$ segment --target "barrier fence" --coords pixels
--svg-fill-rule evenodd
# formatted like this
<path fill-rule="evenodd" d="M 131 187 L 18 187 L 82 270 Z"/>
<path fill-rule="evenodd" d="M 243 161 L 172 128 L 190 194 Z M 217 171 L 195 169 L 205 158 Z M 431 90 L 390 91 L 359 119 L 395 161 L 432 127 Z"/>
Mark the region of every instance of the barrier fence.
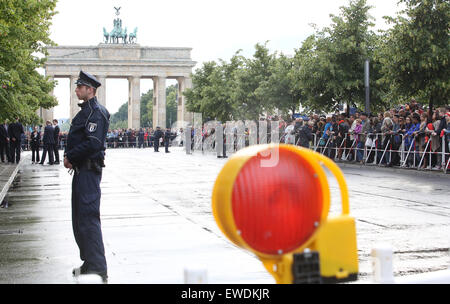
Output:
<path fill-rule="evenodd" d="M 430 137 L 421 147 L 417 141 L 417 138 L 411 135 L 382 133 L 378 133 L 356 134 L 348 133 L 342 138 L 331 132 L 327 138 L 312 133 L 312 140 L 309 141 L 309 148 L 338 162 L 354 162 L 368 166 L 385 166 L 401 168 L 408 168 L 420 170 L 439 170 L 445 173 L 450 169 L 450 146 L 448 141 L 443 137 Z M 252 135 L 247 132 L 243 132 L 236 128 L 231 134 L 231 136 L 224 135 L 224 143 L 226 146 L 226 154 L 230 155 L 243 148 L 250 145 Z M 192 143 L 191 151 L 200 151 L 203 153 L 217 153 L 215 146 L 216 141 L 215 134 L 207 136 L 192 138 L 196 141 Z M 274 132 L 268 132 L 266 136 L 258 136 L 257 142 L 261 144 L 269 142 L 274 143 L 279 143 L 285 140 L 287 135 L 283 133 L 280 137 L 274 136 Z M 433 150 L 433 141 L 439 140 L 439 145 Z M 299 145 L 301 139 L 296 135 L 295 145 Z M 203 140 L 203 145 L 198 141 Z M 205 144 L 205 138 L 209 140 Z"/>
<path fill-rule="evenodd" d="M 450 168 L 450 144 L 444 137 L 430 137 L 423 146 L 419 145 L 415 137 L 411 135 L 379 133 L 356 134 L 348 133 L 342 138 L 331 132 L 327 138 L 313 133 L 312 138 L 309 142 L 309 148 L 338 162 L 356 162 L 368 166 L 390 166 L 402 168 L 410 168 L 420 170 L 440 170 L 446 173 Z M 243 125 L 225 130 L 221 136 L 225 146 L 224 153 L 230 155 L 243 148 L 253 144 L 276 143 L 285 143 L 288 135 L 277 131 L 265 132 L 256 132 L 252 130 L 254 136 L 246 130 Z M 207 132 L 197 127 L 191 136 L 189 153 L 196 151 L 223 154 L 221 149 L 217 149 L 216 144 L 218 140 L 215 133 Z M 113 149 L 120 148 L 144 148 L 153 147 L 153 136 L 148 136 L 142 142 L 137 138 L 130 139 L 126 136 L 107 137 L 106 144 L 107 148 Z M 190 140 L 184 131 L 171 140 L 171 146 L 186 146 L 185 142 Z M 22 150 L 31 150 L 30 140 L 26 137 L 22 142 Z M 58 144 L 60 150 L 64 150 L 67 139 L 63 137 Z M 295 140 L 291 144 L 299 145 L 300 141 L 299 136 L 295 136 Z M 433 144 L 437 140 L 441 141 L 433 151 Z M 40 149 L 42 151 L 43 145 L 41 140 Z"/>

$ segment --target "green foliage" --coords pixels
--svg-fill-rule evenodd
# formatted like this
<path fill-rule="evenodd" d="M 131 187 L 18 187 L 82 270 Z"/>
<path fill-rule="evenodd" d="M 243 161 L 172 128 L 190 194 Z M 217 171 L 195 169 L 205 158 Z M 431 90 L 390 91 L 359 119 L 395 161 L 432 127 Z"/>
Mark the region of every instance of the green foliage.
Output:
<path fill-rule="evenodd" d="M 430 105 L 443 105 L 448 104 L 450 93 L 450 71 L 449 67 L 450 45 L 449 41 L 450 17 L 450 2 L 446 0 L 400 0 L 406 5 L 406 9 L 396 18 L 386 18 L 393 26 L 382 35 L 383 43 L 376 55 L 381 63 L 382 75 L 381 82 L 389 86 L 393 97 L 398 101 L 415 96 L 418 101 L 429 101 Z"/>
<path fill-rule="evenodd" d="M 149 91 L 141 96 L 141 102 L 140 106 L 141 110 L 141 119 L 140 123 L 141 127 L 146 128 L 150 127 L 152 126 L 153 118 L 153 91 L 151 88 Z"/>
<path fill-rule="evenodd" d="M 266 93 L 267 84 L 272 74 L 272 68 L 271 66 L 275 64 L 275 54 L 268 54 L 267 42 L 263 45 L 257 43 L 255 47 L 256 50 L 253 58 L 248 59 L 244 57 L 243 61 L 243 68 L 236 71 L 236 82 L 234 96 L 235 100 L 234 104 L 236 111 L 236 119 L 249 119 L 254 120 L 258 119 L 263 112 L 270 112 L 276 107 L 271 101 L 271 99 Z"/>
<path fill-rule="evenodd" d="M 166 128 L 172 127 L 170 126 L 177 121 L 177 111 L 178 105 L 177 101 L 178 93 L 178 84 L 176 85 L 172 85 L 166 88 Z"/>
<path fill-rule="evenodd" d="M 128 127 L 128 103 L 126 102 L 119 108 L 118 112 L 112 115 L 111 114 L 110 123 L 110 129 L 127 129 Z"/>
<path fill-rule="evenodd" d="M 367 58 L 372 62 L 371 69 L 371 81 L 372 95 L 371 102 L 377 104 L 381 103 L 382 88 L 376 86 L 375 78 L 378 74 L 378 66 L 373 57 L 373 50 L 377 42 L 376 35 L 370 29 L 374 25 L 371 21 L 372 19 L 368 13 L 371 7 L 366 4 L 366 0 L 351 0 L 348 6 L 340 8 L 341 12 L 339 16 L 331 15 L 332 23 L 329 27 L 319 30 L 313 35 L 307 38 L 300 49 L 296 51 L 295 62 L 295 69 L 300 88 L 306 97 L 305 106 L 315 109 L 322 109 L 335 110 L 339 104 L 349 103 L 348 104 L 363 107 L 365 99 L 364 72 L 364 63 Z"/>
<path fill-rule="evenodd" d="M 26 1 L 6 0 L 0 0 L 0 119 L 8 118 L 12 120 L 17 116 L 25 123 L 37 123 L 39 119 L 36 112 L 39 107 L 50 108 L 57 104 L 56 99 L 50 94 L 56 83 L 37 73 L 37 68 L 43 68 L 45 61 L 45 56 L 47 55 L 46 46 L 55 44 L 49 39 L 49 28 L 51 24 L 51 19 L 55 13 L 56 0 L 30 0 Z"/>
<path fill-rule="evenodd" d="M 238 52 L 231 58 L 230 63 L 220 60 L 220 66 L 214 62 L 205 62 L 202 68 L 197 69 L 192 79 L 194 85 L 192 89 L 188 89 L 183 93 L 187 99 L 187 110 L 193 112 L 202 113 L 205 120 L 210 120 L 217 119 L 221 121 L 231 120 L 236 113 L 234 105 L 234 96 L 232 95 L 236 84 L 235 79 L 235 73 L 242 65 L 242 58 Z"/>

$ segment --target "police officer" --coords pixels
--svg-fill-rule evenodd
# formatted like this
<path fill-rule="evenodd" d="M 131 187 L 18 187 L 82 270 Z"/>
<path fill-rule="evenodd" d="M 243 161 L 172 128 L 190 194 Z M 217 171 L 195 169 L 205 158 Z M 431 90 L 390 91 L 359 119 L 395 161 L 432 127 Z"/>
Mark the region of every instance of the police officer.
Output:
<path fill-rule="evenodd" d="M 78 105 L 82 108 L 72 121 L 67 140 L 67 144 L 64 156 L 64 166 L 69 169 L 74 169 L 74 174 L 72 184 L 72 223 L 75 239 L 80 251 L 80 259 L 85 262 L 80 267 L 73 270 L 75 276 L 82 274 L 99 274 L 105 283 L 107 282 L 107 267 L 101 229 L 100 212 L 100 202 L 101 194 L 100 185 L 104 163 L 106 134 L 109 128 L 110 115 L 106 108 L 99 104 L 95 95 L 97 88 L 102 85 L 94 76 L 81 71 L 76 83 L 77 87 L 75 91 L 81 103 Z"/>
<path fill-rule="evenodd" d="M 173 135 L 170 129 L 168 128 L 167 128 L 164 134 L 165 153 L 170 153 L 169 148 L 169 144 L 171 140 L 173 137 Z"/>
<path fill-rule="evenodd" d="M 159 152 L 159 144 L 160 140 L 164 135 L 165 134 L 161 131 L 160 127 L 157 127 L 155 132 L 154 133 L 153 138 L 154 136 L 154 152 Z"/>

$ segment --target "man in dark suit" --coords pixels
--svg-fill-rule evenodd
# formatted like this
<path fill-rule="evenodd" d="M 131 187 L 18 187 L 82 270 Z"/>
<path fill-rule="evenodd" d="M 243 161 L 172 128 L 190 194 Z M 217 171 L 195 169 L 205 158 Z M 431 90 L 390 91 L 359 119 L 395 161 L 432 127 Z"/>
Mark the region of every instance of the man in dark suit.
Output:
<path fill-rule="evenodd" d="M 22 125 L 19 121 L 19 120 L 18 116 L 15 123 L 10 124 L 8 129 L 8 133 L 10 140 L 10 154 L 11 160 L 10 158 L 11 163 L 14 163 L 14 161 L 18 164 L 20 161 L 21 146 L 21 142 L 22 134 L 24 134 L 24 130 Z"/>
<path fill-rule="evenodd" d="M 164 135 L 165 134 L 161 131 L 160 127 L 157 127 L 155 132 L 154 133 L 154 152 L 159 152 L 159 146 L 160 140 Z"/>
<path fill-rule="evenodd" d="M 5 119 L 4 124 L 0 125 L 0 157 L 2 162 L 6 161 L 10 162 L 9 139 L 8 130 L 8 126 L 7 119 L 6 121 Z M 5 156 L 6 154 L 6 158 L 5 160 Z"/>
<path fill-rule="evenodd" d="M 49 120 L 48 122 L 47 120 L 46 125 L 44 132 L 43 140 L 44 148 L 41 161 L 40 164 L 43 165 L 45 161 L 47 152 L 48 152 L 49 156 L 49 164 L 52 165 L 54 164 L 54 156 L 53 158 L 54 146 L 55 143 L 54 138 L 55 138 L 54 133 L 54 127 L 53 129 L 52 124 Z"/>
<path fill-rule="evenodd" d="M 58 120 L 56 119 L 53 120 L 54 134 L 54 150 L 55 160 L 55 164 L 60 164 L 59 153 L 59 147 L 60 129 L 58 125 Z"/>
<path fill-rule="evenodd" d="M 172 140 L 173 136 L 173 135 L 170 129 L 168 128 L 167 128 L 164 134 L 165 153 L 170 153 L 169 148 L 170 141 Z"/>

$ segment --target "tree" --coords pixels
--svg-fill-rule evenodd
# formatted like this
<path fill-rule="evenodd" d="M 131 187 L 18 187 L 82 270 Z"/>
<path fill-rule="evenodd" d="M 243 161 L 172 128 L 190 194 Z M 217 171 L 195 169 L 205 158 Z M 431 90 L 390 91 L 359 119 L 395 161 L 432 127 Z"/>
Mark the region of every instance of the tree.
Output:
<path fill-rule="evenodd" d="M 166 88 L 166 128 L 171 128 L 173 123 L 174 124 L 177 120 L 178 104 L 178 84 L 174 85 L 172 85 Z"/>
<path fill-rule="evenodd" d="M 141 111 L 140 126 L 146 128 L 151 127 L 153 122 L 153 89 L 150 89 L 149 91 L 141 96 Z"/>
<path fill-rule="evenodd" d="M 56 83 L 38 73 L 37 68 L 42 68 L 45 62 L 45 56 L 47 56 L 46 45 L 55 45 L 49 38 L 49 31 L 51 20 L 55 13 L 56 0 L 31 0 L 27 1 L 1 0 L 0 5 L 0 119 L 8 118 L 12 119 L 18 115 L 24 123 L 37 123 L 39 119 L 36 112 L 39 107 L 50 108 L 57 104 L 56 99 L 50 94 Z"/>
<path fill-rule="evenodd" d="M 258 43 L 255 47 L 256 50 L 253 58 L 249 59 L 244 58 L 243 63 L 244 63 L 243 67 L 236 72 L 236 84 L 234 90 L 234 97 L 237 119 L 244 119 L 257 120 L 265 112 L 269 112 L 275 108 L 268 95 L 265 94 L 265 82 L 268 82 L 272 72 L 271 66 L 275 63 L 275 54 L 269 54 L 266 41 L 263 45 Z"/>
<path fill-rule="evenodd" d="M 118 112 L 112 115 L 111 114 L 110 123 L 110 129 L 127 129 L 128 127 L 128 102 L 126 102 L 119 108 Z"/>
<path fill-rule="evenodd" d="M 193 112 L 201 113 L 205 120 L 212 120 L 216 119 L 222 121 L 231 120 L 236 115 L 234 91 L 236 85 L 235 78 L 235 74 L 242 65 L 242 58 L 238 51 L 231 59 L 229 63 L 219 59 L 220 65 L 213 61 L 204 63 L 202 68 L 196 70 L 192 77 L 193 87 L 187 90 L 183 93 L 187 99 L 187 110 Z"/>
<path fill-rule="evenodd" d="M 416 97 L 423 100 L 428 100 L 430 111 L 435 106 L 448 104 L 450 93 L 450 71 L 449 67 L 450 45 L 449 41 L 450 17 L 450 2 L 446 0 L 401 0 L 407 7 L 395 18 L 385 17 L 393 26 L 384 33 L 382 46 L 377 54 L 381 63 L 382 77 L 380 81 L 389 86 L 393 93 L 393 97 L 399 99 L 410 97 Z"/>
<path fill-rule="evenodd" d="M 293 67 L 294 63 L 294 59 L 281 54 L 280 56 L 276 58 L 270 68 L 270 72 L 271 74 L 267 80 L 262 82 L 260 87 L 263 94 L 267 96 L 271 108 L 276 108 L 286 113 L 291 112 L 291 118 L 299 107 L 301 98 L 301 91 L 298 86 Z"/>
<path fill-rule="evenodd" d="M 364 63 L 366 59 L 373 59 L 373 51 L 376 41 L 376 35 L 370 29 L 374 25 L 371 21 L 372 17 L 368 14 L 371 7 L 366 4 L 366 0 L 351 0 L 348 6 L 340 7 L 340 16 L 330 15 L 333 24 L 320 31 L 316 29 L 316 33 L 307 38 L 300 49 L 295 52 L 294 69 L 301 90 L 306 96 L 305 105 L 312 109 L 326 109 L 330 111 L 337 109 L 339 104 L 345 103 L 363 107 L 365 98 L 364 79 Z M 371 76 L 371 87 L 374 88 L 372 98 L 377 103 L 381 102 L 381 90 L 376 87 L 375 79 Z M 372 70 L 378 66 L 372 64 Z M 376 71 L 371 75 L 377 75 Z"/>

